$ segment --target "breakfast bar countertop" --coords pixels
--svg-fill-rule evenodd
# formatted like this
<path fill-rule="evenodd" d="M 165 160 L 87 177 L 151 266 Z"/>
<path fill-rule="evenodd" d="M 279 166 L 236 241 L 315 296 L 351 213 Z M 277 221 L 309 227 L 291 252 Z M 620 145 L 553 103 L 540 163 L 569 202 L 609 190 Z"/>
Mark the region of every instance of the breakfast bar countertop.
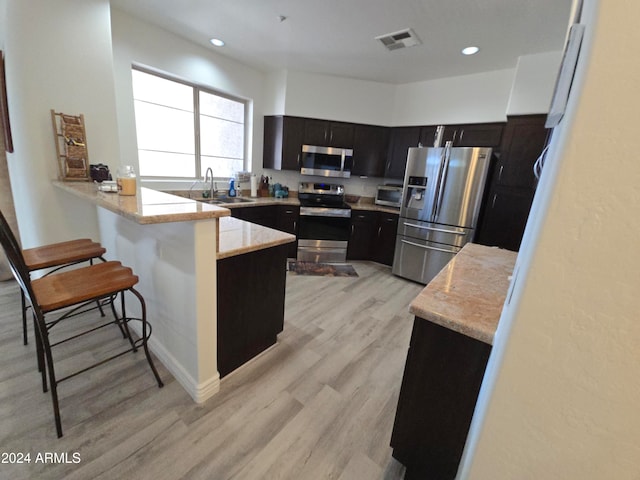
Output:
<path fill-rule="evenodd" d="M 509 287 L 510 279 L 518 253 L 507 250 L 468 243 L 462 249 L 422 291 L 411 304 L 409 310 L 416 316 L 488 344 L 492 345 L 494 336 Z"/>
<path fill-rule="evenodd" d="M 297 239 L 294 235 L 246 221 L 232 217 L 224 217 L 219 220 L 219 239 L 217 256 L 217 260 L 293 242 Z"/>
<path fill-rule="evenodd" d="M 189 221 L 223 217 L 231 215 L 229 209 L 220 206 L 212 205 L 157 191 L 149 188 L 139 187 L 135 196 L 122 196 L 115 193 L 99 191 L 94 183 L 86 182 L 73 182 L 53 181 L 55 186 L 74 195 L 94 203 L 99 206 L 130 219 L 140 224 L 150 224 Z"/>

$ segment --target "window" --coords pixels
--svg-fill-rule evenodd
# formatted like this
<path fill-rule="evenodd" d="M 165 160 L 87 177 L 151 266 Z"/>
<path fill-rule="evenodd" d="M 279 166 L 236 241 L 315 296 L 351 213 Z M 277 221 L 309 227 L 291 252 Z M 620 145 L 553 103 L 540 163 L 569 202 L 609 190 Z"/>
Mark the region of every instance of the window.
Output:
<path fill-rule="evenodd" d="M 140 177 L 201 178 L 210 166 L 216 177 L 230 177 L 236 172 L 244 169 L 245 143 L 245 102 L 199 87 L 145 72 L 134 68 L 132 74 Z"/>

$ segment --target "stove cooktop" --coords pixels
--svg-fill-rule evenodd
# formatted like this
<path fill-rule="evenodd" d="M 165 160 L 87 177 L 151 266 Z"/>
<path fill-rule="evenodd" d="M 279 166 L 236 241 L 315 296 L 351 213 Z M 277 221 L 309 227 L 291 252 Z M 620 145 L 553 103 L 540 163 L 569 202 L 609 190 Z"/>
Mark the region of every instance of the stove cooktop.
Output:
<path fill-rule="evenodd" d="M 301 182 L 299 187 L 298 196 L 301 206 L 308 207 L 337 208 L 348 209 L 352 208 L 344 202 L 344 189 L 343 185 L 324 183 Z"/>

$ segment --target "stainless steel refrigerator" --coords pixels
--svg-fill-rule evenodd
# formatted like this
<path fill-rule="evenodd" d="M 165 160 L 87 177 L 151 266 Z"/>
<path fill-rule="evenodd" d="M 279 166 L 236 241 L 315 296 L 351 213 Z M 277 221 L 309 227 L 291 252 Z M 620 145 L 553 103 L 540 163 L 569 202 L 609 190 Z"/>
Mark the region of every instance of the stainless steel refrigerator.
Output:
<path fill-rule="evenodd" d="M 403 200 L 400 214 L 392 272 L 396 275 L 426 284 L 445 266 L 466 243 L 473 240 L 480 210 L 491 157 L 491 149 L 478 147 L 455 147 L 448 146 L 435 148 L 409 148 L 403 187 Z"/>

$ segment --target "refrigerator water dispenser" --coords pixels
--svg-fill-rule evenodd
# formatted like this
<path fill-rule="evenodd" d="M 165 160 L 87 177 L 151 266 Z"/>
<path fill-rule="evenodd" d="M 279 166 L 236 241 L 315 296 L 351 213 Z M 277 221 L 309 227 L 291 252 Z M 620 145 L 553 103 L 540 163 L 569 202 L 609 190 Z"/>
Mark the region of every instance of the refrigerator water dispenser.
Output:
<path fill-rule="evenodd" d="M 427 177 L 420 177 L 410 176 L 407 182 L 407 194 L 405 204 L 406 208 L 421 210 L 424 208 L 426 199 Z"/>

